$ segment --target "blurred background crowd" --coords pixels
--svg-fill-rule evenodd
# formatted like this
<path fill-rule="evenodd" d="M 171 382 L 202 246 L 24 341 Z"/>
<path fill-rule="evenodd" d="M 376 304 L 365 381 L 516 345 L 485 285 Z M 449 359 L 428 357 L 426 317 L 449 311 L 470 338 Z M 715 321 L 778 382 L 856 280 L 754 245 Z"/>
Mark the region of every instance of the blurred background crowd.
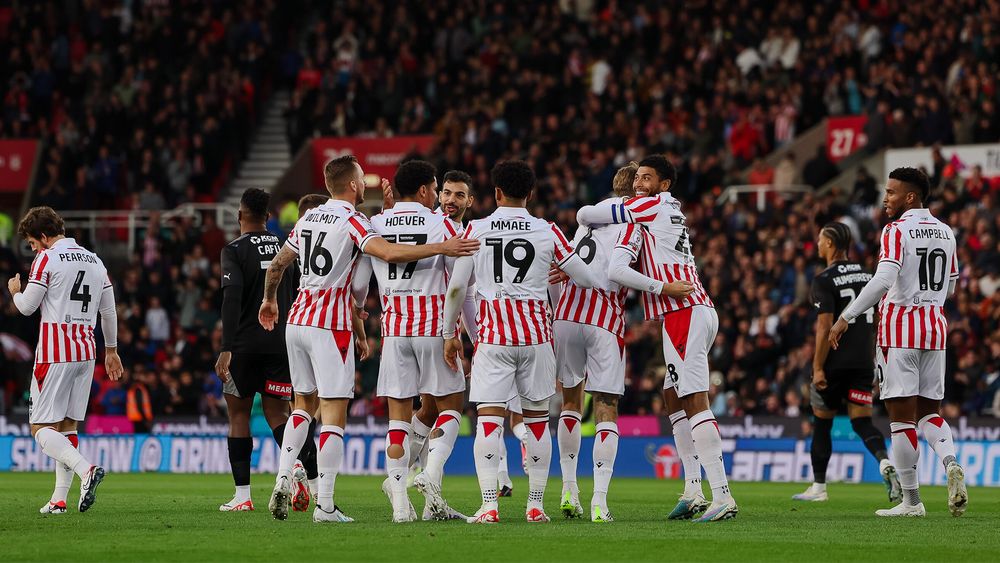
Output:
<path fill-rule="evenodd" d="M 428 157 L 440 170 L 461 169 L 473 175 L 476 200 L 469 219 L 487 214 L 494 204 L 487 174 L 497 159 L 524 158 L 540 178 L 533 211 L 573 233 L 576 208 L 607 196 L 616 167 L 650 152 L 666 153 L 679 167 L 674 194 L 684 200 L 699 270 L 720 314 L 720 333 L 712 353 L 712 407 L 717 415 L 807 415 L 813 344 L 809 285 L 818 268 L 815 235 L 825 221 L 844 220 L 856 235 L 852 255 L 873 269 L 882 217 L 877 179 L 864 175 L 834 193 L 769 199 L 763 212 L 746 202 L 716 203 L 722 187 L 744 183 L 821 186 L 840 172 L 821 149 L 816 155 L 790 155 L 774 169 L 759 159 L 830 115 L 868 115 L 867 149 L 999 140 L 1000 2 L 971 0 L 820 2 L 483 2 L 244 1 L 214 4 L 134 0 L 122 2 L 31 2 L 0 10 L 0 77 L 5 81 L 0 137 L 36 136 L 45 142 L 33 202 L 61 209 L 167 209 L 186 201 L 213 202 L 244 156 L 263 100 L 276 89 L 292 91 L 285 132 L 296 151 L 314 136 L 433 134 L 439 139 Z M 127 382 L 110 383 L 98 368 L 91 412 L 136 415 L 145 422 L 159 415 L 224 414 L 220 383 L 212 371 L 220 342 L 219 254 L 228 234 L 208 214 L 202 222 L 177 217 L 145 228 L 135 254 L 114 272 L 120 323 L 120 352 L 130 374 Z M 941 158 L 929 172 L 935 186 L 932 210 L 956 230 L 962 269 L 958 293 L 947 306 L 950 323 L 945 414 L 1000 415 L 1000 184 L 977 173 L 965 178 Z M 624 414 L 660 414 L 663 367 L 658 324 L 641 322 L 641 308 L 632 295 L 629 310 L 629 357 Z M 34 345 L 38 320 L 18 316 L 5 291 L 0 298 L 0 367 L 24 354 L 3 333 Z M 374 396 L 378 360 L 359 363 L 352 415 L 385 414 L 385 404 Z M 4 406 L 26 402 L 25 379 L 5 368 L 0 376 Z M 26 271 L 26 264 L 6 248 L 0 250 L 0 275 Z M 378 349 L 377 305 L 371 300 L 367 334 Z M 271 228 L 285 233 L 290 225 L 274 219 Z M 800 178 L 794 159 L 807 161 Z"/>

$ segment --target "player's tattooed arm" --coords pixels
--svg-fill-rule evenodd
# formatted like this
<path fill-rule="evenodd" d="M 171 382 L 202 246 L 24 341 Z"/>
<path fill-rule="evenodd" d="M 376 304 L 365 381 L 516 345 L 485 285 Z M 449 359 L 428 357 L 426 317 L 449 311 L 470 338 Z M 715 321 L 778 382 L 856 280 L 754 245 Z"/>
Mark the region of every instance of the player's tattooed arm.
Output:
<path fill-rule="evenodd" d="M 267 270 L 265 276 L 263 301 L 259 311 L 259 321 L 263 328 L 269 331 L 273 330 L 278 314 L 278 309 L 276 299 L 278 286 L 279 286 L 284 272 L 297 256 L 296 252 L 285 245 L 274 258 Z"/>

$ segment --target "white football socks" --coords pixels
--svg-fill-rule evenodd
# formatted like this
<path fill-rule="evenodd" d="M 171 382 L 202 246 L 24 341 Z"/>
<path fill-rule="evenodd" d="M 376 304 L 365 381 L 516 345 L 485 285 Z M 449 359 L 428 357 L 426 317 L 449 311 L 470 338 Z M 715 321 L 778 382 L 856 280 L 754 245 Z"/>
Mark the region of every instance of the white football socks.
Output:
<path fill-rule="evenodd" d="M 616 422 L 601 422 L 596 425 L 596 433 L 593 448 L 593 454 L 594 492 L 590 506 L 600 506 L 607 509 L 607 496 L 618 447 L 619 439 L 618 426 Z"/>
<path fill-rule="evenodd" d="M 577 475 L 578 459 L 581 446 L 581 413 L 573 411 L 563 410 L 560 416 L 557 428 L 557 438 L 559 449 L 559 457 L 562 476 L 562 489 L 564 494 L 568 491 L 574 495 L 578 495 Z"/>
<path fill-rule="evenodd" d="M 701 470 L 692 436 L 691 425 L 684 410 L 669 414 L 677 454 L 681 458 L 685 482 L 684 497 L 691 497 L 702 492 L 701 481 Z"/>
<path fill-rule="evenodd" d="M 336 478 L 342 463 L 344 450 L 343 428 L 333 425 L 322 425 L 321 430 L 317 463 L 319 474 L 318 490 L 316 496 L 316 504 L 328 512 L 332 511 L 334 506 L 333 498 Z M 285 439 L 289 438 L 286 433 Z"/>
<path fill-rule="evenodd" d="M 74 473 L 83 480 L 93 464 L 86 459 L 82 455 L 73 445 L 69 438 L 50 427 L 43 427 L 35 433 L 35 438 L 44 453 L 57 462 L 64 464 Z"/>
<path fill-rule="evenodd" d="M 431 432 L 431 436 L 428 442 L 428 452 L 425 473 L 440 486 L 442 481 L 444 467 L 452 452 L 459 432 L 461 414 L 453 410 L 448 410 L 440 413 L 435 424 L 435 428 Z"/>
<path fill-rule="evenodd" d="M 432 429 L 425 424 L 414 414 L 411 421 L 412 430 L 410 434 L 410 465 L 423 467 L 426 460 L 426 450 L 425 446 Z"/>
<path fill-rule="evenodd" d="M 490 509 L 497 509 L 499 451 L 503 433 L 503 417 L 497 416 L 479 415 L 477 422 L 477 429 L 474 447 L 475 465 L 484 507 Z"/>
<path fill-rule="evenodd" d="M 919 455 L 916 427 L 912 422 L 890 422 L 891 436 L 891 455 L 903 493 L 903 502 L 907 505 L 915 505 L 920 503 L 917 470 Z"/>
<path fill-rule="evenodd" d="M 524 417 L 524 423 L 528 430 L 526 443 L 527 457 L 527 466 L 529 482 L 528 509 L 537 508 L 541 510 L 543 506 L 543 499 L 551 461 L 552 443 L 548 422 L 548 416 L 542 417 Z"/>
<path fill-rule="evenodd" d="M 730 500 L 732 496 L 728 484 L 723 459 L 721 438 L 714 415 L 709 409 L 696 414 L 690 418 L 691 431 L 698 460 L 701 464 L 712 489 L 713 505 Z"/>
<path fill-rule="evenodd" d="M 279 461 L 279 466 L 276 478 L 276 482 L 285 476 L 291 484 L 291 473 L 300 451 L 308 437 L 308 432 L 312 418 L 310 414 L 302 410 L 294 410 L 285 424 Z"/>
<path fill-rule="evenodd" d="M 401 503 L 406 494 L 406 480 L 410 458 L 410 437 L 411 427 L 410 423 L 396 420 L 390 420 L 387 436 L 385 441 L 386 459 L 386 470 L 393 495 L 393 504 Z M 395 458 L 390 457 L 389 450 L 393 446 L 400 446 L 403 451 L 401 457 Z"/>
<path fill-rule="evenodd" d="M 954 444 L 952 431 L 949 424 L 940 416 L 936 414 L 924 416 L 919 422 L 918 427 L 924 438 L 932 448 L 942 463 L 946 468 L 950 462 L 956 461 L 956 448 Z"/>
<path fill-rule="evenodd" d="M 72 469 L 59 461 L 55 462 L 55 486 L 50 501 L 52 503 L 65 502 L 68 494 L 68 491 L 72 484 L 74 474 Z M 77 431 L 70 431 L 62 433 L 70 442 L 73 447 L 79 449 L 78 435 Z"/>

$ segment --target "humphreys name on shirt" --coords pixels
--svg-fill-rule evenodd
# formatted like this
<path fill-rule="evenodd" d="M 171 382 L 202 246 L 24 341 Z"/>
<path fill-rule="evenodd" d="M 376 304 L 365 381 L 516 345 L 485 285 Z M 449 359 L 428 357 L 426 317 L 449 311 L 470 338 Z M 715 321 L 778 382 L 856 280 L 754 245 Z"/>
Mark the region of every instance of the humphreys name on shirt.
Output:
<path fill-rule="evenodd" d="M 952 238 L 949 230 L 938 228 L 917 228 L 908 230 L 910 237 L 916 239 L 936 239 L 949 240 Z"/>
<path fill-rule="evenodd" d="M 842 275 L 832 277 L 834 285 L 839 286 L 848 285 L 860 282 L 865 284 L 872 278 L 871 274 L 864 272 L 859 264 L 837 265 L 837 273 Z"/>
<path fill-rule="evenodd" d="M 523 220 L 497 219 L 491 221 L 491 230 L 498 231 L 531 231 L 531 222 Z"/>
<path fill-rule="evenodd" d="M 58 253 L 59 261 L 66 262 L 81 262 L 95 264 L 98 262 L 94 255 L 74 252 Z"/>

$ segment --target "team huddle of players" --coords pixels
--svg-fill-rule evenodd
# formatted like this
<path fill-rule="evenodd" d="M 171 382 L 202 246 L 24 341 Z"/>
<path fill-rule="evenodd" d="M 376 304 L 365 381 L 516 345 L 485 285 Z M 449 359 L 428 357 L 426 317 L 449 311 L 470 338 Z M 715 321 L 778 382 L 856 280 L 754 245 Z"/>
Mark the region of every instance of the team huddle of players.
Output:
<path fill-rule="evenodd" d="M 220 511 L 251 510 L 249 410 L 255 393 L 263 395 L 265 415 L 280 446 L 279 468 L 268 508 L 275 519 L 286 520 L 290 508 L 304 512 L 315 497 L 314 522 L 352 521 L 334 502 L 335 483 L 344 455 L 344 429 L 355 386 L 355 356 L 369 357 L 363 309 L 374 276 L 382 309 L 382 343 L 377 395 L 388 400 L 385 491 L 396 523 L 418 519 L 407 495 L 407 476 L 415 463 L 424 468 L 412 481 L 425 498 L 423 519 L 499 523 L 498 497 L 510 493 L 503 436 L 506 414 L 523 447 L 529 486 L 525 515 L 528 522 L 549 522 L 543 503 L 552 454 L 548 404 L 561 384 L 564 404 L 556 428 L 563 485 L 560 509 L 567 518 L 584 517 L 576 481 L 584 390 L 594 397 L 596 423 L 591 521 L 613 522 L 607 498 L 618 446 L 617 407 L 625 388 L 624 297 L 628 289 L 640 292 L 645 319 L 661 321 L 666 376 L 663 392 L 685 476 L 684 491 L 668 518 L 714 522 L 736 517 L 739 510 L 727 483 L 719 430 L 709 406 L 709 353 L 720 324 L 713 304 L 700 281 L 681 203 L 669 193 L 677 174 L 667 158 L 652 155 L 617 171 L 612 198 L 578 210 L 579 228 L 571 242 L 553 223 L 531 216 L 525 207 L 536 185 L 534 172 L 524 161 L 500 161 L 490 173 L 498 208 L 486 218 L 462 222 L 472 199 L 468 174 L 448 171 L 438 194 L 437 170 L 424 160 L 402 163 L 391 185 L 383 180 L 388 205 L 370 220 L 355 209 L 365 195 L 364 171 L 353 156 L 330 160 L 324 171 L 329 198 L 308 195 L 300 204 L 300 218 L 282 246 L 265 228 L 268 198 L 262 190 L 247 190 L 240 205 L 241 236 L 223 250 L 223 351 L 217 364 L 230 412 L 229 451 L 237 493 Z M 943 394 L 945 323 L 941 308 L 958 274 L 953 233 L 923 209 L 928 179 L 914 169 L 898 169 L 891 174 L 885 204 L 895 220 L 884 230 L 879 270 L 841 306 L 820 300 L 821 325 L 834 349 L 874 325 L 857 322 L 881 299 L 876 374 L 892 420 L 892 465 L 871 422 L 871 369 L 866 388 L 858 365 L 847 377 L 825 363 L 837 352 L 819 352 L 814 404 L 820 417 L 833 418 L 841 395 L 869 410 L 851 413 L 859 432 L 879 458 L 895 508 L 877 512 L 884 516 L 924 515 L 916 480 L 916 420 L 949 470 L 949 506 L 957 516 L 968 500 L 947 423 L 936 413 Z M 9 283 L 19 311 L 29 315 L 42 304 L 43 322 L 32 389 L 31 425 L 42 450 L 57 461 L 56 490 L 43 512 L 62 513 L 73 472 L 81 477 L 80 511 L 92 505 L 104 472 L 75 450 L 75 424 L 83 418 L 94 359 L 93 333 L 98 309 L 102 315 L 110 377 L 123 373 L 115 352 L 114 296 L 100 260 L 63 236 L 62 222 L 50 208 L 34 208 L 18 230 L 38 252 L 24 293 L 17 277 Z M 474 347 L 467 395 L 478 408 L 473 453 L 483 503 L 471 517 L 463 516 L 444 500 L 443 473 L 457 438 L 466 391 L 461 327 Z M 844 225 L 832 224 L 819 235 L 829 263 L 853 283 L 862 280 L 856 267 L 843 265 Z M 826 500 L 824 472 L 819 470 L 805 500 Z M 711 502 L 702 494 L 702 471 L 711 488 Z M 90 286 L 104 288 L 92 308 Z M 826 466 L 814 440 L 814 463 Z"/>

